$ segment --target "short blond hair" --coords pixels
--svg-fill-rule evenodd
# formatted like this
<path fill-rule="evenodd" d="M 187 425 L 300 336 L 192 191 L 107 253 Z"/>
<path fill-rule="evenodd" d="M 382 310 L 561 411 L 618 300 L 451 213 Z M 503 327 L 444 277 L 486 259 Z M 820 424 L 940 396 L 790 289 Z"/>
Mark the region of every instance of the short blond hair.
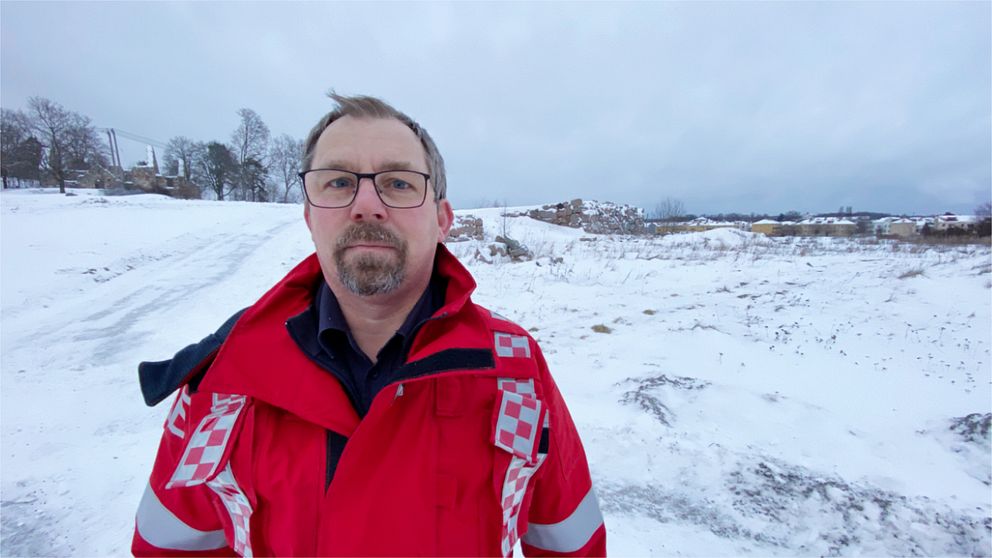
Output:
<path fill-rule="evenodd" d="M 393 118 L 399 120 L 413 131 L 420 141 L 425 150 L 428 169 L 435 192 L 435 200 L 446 199 L 446 179 L 444 161 L 435 143 L 427 131 L 411 118 L 380 99 L 369 96 L 343 96 L 331 91 L 326 94 L 337 104 L 336 108 L 324 116 L 311 130 L 305 143 L 301 171 L 310 170 L 314 156 L 314 150 L 319 137 L 328 126 L 341 117 L 348 116 L 359 118 Z"/>

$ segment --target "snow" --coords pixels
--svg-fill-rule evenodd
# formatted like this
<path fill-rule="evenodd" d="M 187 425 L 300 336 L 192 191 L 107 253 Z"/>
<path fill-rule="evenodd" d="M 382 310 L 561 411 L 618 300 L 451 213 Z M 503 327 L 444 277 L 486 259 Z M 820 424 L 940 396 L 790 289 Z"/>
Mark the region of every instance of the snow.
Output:
<path fill-rule="evenodd" d="M 594 235 L 517 216 L 504 218 L 497 208 L 457 212 L 483 218 L 486 238 L 449 244 L 479 281 L 476 300 L 525 326 L 539 340 L 583 438 L 609 532 L 609 552 L 621 556 L 803 555 L 990 555 L 992 514 L 989 434 L 968 426 L 991 411 L 992 255 L 988 246 L 933 246 L 833 238 L 768 238 L 732 228 L 654 238 Z M 17 190 L 0 195 L 2 346 L 1 350 L 2 555 L 119 555 L 128 553 L 133 517 L 152 463 L 168 405 L 145 408 L 137 386 L 136 362 L 162 359 L 215 329 L 229 314 L 249 304 L 313 249 L 299 206 L 176 200 L 158 196 L 105 197 L 83 189 L 70 198 L 42 190 Z M 496 234 L 506 234 L 530 247 L 536 259 L 519 263 L 488 254 Z"/>
<path fill-rule="evenodd" d="M 704 232 L 667 235 L 658 240 L 656 244 L 670 249 L 681 248 L 687 248 L 693 251 L 701 249 L 712 249 L 721 250 L 733 248 L 740 249 L 750 245 L 757 245 L 768 246 L 771 242 L 765 234 L 753 233 L 734 228 L 716 228 Z"/>

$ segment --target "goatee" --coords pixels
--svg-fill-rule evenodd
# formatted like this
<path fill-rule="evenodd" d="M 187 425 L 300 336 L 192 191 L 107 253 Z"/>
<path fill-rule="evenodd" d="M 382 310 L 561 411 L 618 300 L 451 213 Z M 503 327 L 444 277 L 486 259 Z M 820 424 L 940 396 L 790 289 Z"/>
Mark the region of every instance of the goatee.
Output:
<path fill-rule="evenodd" d="M 334 257 L 339 280 L 348 290 L 360 296 L 370 296 L 380 294 L 387 294 L 393 291 L 403 282 L 406 272 L 407 243 L 384 227 L 370 223 L 357 223 L 350 226 L 338 239 L 335 246 Z M 378 245 L 387 245 L 395 250 L 395 254 L 363 253 L 345 258 L 345 253 L 349 247 L 363 242 L 369 242 Z"/>

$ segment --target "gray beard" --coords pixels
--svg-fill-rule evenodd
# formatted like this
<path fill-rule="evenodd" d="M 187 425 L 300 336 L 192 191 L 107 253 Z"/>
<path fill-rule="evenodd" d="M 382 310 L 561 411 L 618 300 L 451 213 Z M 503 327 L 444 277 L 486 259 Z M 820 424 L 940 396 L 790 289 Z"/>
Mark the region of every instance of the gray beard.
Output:
<path fill-rule="evenodd" d="M 406 270 L 405 253 L 400 252 L 398 258 L 385 258 L 371 254 L 363 254 L 346 262 L 340 256 L 336 256 L 336 260 L 339 280 L 349 291 L 360 296 L 368 296 L 391 293 L 405 280 Z"/>
<path fill-rule="evenodd" d="M 391 293 L 402 283 L 406 275 L 406 261 L 407 247 L 404 241 L 383 227 L 369 223 L 361 223 L 350 226 L 338 240 L 335 248 L 334 255 L 339 280 L 349 291 L 360 296 L 368 296 Z M 386 243 L 396 249 L 396 258 L 373 254 L 362 254 L 347 261 L 343 257 L 348 246 L 361 241 Z"/>

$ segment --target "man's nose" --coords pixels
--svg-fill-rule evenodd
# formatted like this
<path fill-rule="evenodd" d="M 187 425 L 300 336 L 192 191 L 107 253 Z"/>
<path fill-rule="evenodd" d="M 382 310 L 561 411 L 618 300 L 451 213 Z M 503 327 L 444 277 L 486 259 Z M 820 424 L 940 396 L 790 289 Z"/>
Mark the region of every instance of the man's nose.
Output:
<path fill-rule="evenodd" d="M 363 178 L 358 182 L 356 196 L 351 206 L 351 219 L 355 221 L 384 221 L 387 217 L 387 209 L 379 196 L 372 178 Z"/>

